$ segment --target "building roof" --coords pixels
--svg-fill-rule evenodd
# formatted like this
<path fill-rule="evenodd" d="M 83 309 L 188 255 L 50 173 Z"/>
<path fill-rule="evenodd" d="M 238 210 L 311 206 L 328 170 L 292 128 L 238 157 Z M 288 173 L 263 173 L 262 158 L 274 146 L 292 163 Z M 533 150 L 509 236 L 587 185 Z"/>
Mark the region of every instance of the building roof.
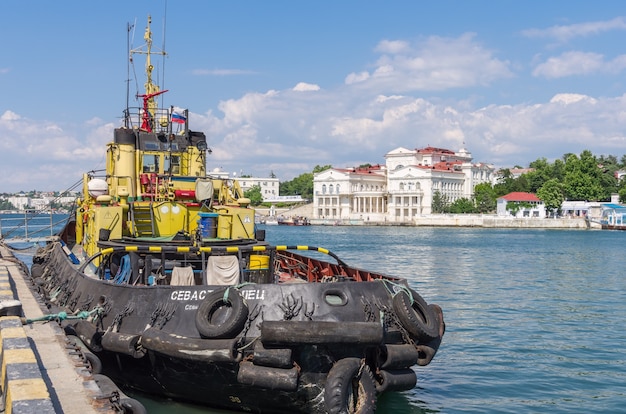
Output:
<path fill-rule="evenodd" d="M 507 201 L 518 202 L 542 202 L 535 194 L 524 192 L 512 192 L 499 198 L 499 199 L 503 199 Z"/>
<path fill-rule="evenodd" d="M 428 153 L 432 154 L 433 153 L 446 154 L 455 155 L 455 152 L 448 149 L 438 148 L 430 146 L 427 147 L 419 149 L 416 150 L 417 153 L 421 153 L 423 154 Z"/>
<path fill-rule="evenodd" d="M 442 161 L 429 165 L 424 165 L 420 164 L 418 165 L 414 165 L 414 167 L 422 169 L 440 171 L 455 172 L 457 173 L 461 171 L 460 169 L 461 161 Z"/>
<path fill-rule="evenodd" d="M 332 168 L 335 170 L 343 173 L 352 174 L 365 174 L 363 175 L 372 174 L 380 174 L 384 172 L 385 165 L 377 164 L 363 167 L 341 168 Z"/>

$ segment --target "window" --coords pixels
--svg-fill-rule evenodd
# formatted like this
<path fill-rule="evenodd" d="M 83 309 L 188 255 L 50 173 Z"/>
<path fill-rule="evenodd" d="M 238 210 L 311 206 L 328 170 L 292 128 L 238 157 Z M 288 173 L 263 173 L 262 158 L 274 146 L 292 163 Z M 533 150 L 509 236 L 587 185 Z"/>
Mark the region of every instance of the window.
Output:
<path fill-rule="evenodd" d="M 326 194 L 326 192 L 327 188 L 325 184 L 323 184 L 322 187 L 322 194 Z"/>
<path fill-rule="evenodd" d="M 180 156 L 176 155 L 172 155 L 171 158 L 171 162 L 170 159 L 170 155 L 165 155 L 164 167 L 164 171 L 169 172 L 171 171 L 172 174 L 180 174 Z M 171 169 L 170 171 L 170 167 L 171 165 Z"/>
<path fill-rule="evenodd" d="M 143 155 L 142 166 L 142 171 L 145 172 L 155 173 L 159 173 L 159 156 L 154 154 L 145 154 Z"/>

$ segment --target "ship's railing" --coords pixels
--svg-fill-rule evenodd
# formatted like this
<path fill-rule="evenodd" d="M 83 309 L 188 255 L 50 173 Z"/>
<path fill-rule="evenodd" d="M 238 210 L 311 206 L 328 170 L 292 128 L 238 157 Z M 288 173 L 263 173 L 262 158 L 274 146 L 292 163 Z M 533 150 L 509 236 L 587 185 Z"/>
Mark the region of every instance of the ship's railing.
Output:
<path fill-rule="evenodd" d="M 173 107 L 167 108 L 163 108 L 159 107 L 153 108 L 147 112 L 141 107 L 129 107 L 125 112 L 127 127 L 146 129 L 145 123 L 147 122 L 151 131 L 155 133 L 176 133 L 187 129 L 187 110 L 175 111 Z"/>
<path fill-rule="evenodd" d="M 51 210 L 27 210 L 18 212 L 10 211 L 5 211 L 0 214 L 0 239 L 7 241 L 18 241 L 32 242 L 47 241 L 55 238 L 64 224 L 67 222 L 67 214 L 60 214 L 56 213 Z"/>

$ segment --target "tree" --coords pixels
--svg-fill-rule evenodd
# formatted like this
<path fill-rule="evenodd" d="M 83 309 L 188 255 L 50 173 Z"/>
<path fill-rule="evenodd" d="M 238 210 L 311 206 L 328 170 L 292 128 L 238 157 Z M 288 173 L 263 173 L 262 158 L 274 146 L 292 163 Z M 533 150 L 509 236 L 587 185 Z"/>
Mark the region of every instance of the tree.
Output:
<path fill-rule="evenodd" d="M 249 198 L 252 206 L 256 206 L 260 205 L 263 201 L 263 198 L 261 193 L 261 189 L 259 185 L 254 185 L 246 191 L 244 193 L 244 197 Z"/>
<path fill-rule="evenodd" d="M 0 210 L 14 210 L 16 209 L 11 202 L 7 201 L 9 200 L 0 199 Z"/>
<path fill-rule="evenodd" d="M 280 191 L 279 189 L 281 195 L 300 195 L 304 199 L 312 199 L 313 195 L 313 173 L 304 173 L 294 178 L 293 180 L 280 183 Z"/>
<path fill-rule="evenodd" d="M 557 213 L 559 210 L 564 200 L 563 189 L 563 185 L 556 179 L 551 179 L 544 184 L 537 192 L 537 196 L 542 200 L 547 210 L 551 213 Z"/>
<path fill-rule="evenodd" d="M 318 173 L 332 168 L 332 165 L 326 165 L 324 166 L 316 165 L 313 169 L 312 174 Z"/>
<path fill-rule="evenodd" d="M 304 173 L 290 181 L 282 182 L 280 184 L 280 195 L 299 195 L 304 199 L 312 200 L 313 196 L 313 175 L 333 167 L 331 165 L 319 166 L 321 165 L 316 165 L 311 173 Z"/>
<path fill-rule="evenodd" d="M 497 202 L 497 197 L 496 193 L 494 189 L 490 183 L 482 183 L 474 186 L 474 204 L 477 212 L 482 213 L 489 213 L 495 211 Z"/>
<path fill-rule="evenodd" d="M 444 213 L 448 212 L 448 207 L 449 203 L 448 198 L 445 194 L 440 193 L 439 191 L 435 191 L 433 195 L 432 206 L 431 204 L 432 213 Z"/>
<path fill-rule="evenodd" d="M 466 198 L 461 198 L 456 200 L 451 204 L 449 208 L 449 212 L 455 214 L 461 214 L 474 213 L 476 210 L 474 204 L 470 199 Z"/>
<path fill-rule="evenodd" d="M 525 191 L 517 189 L 521 186 L 517 181 L 509 169 L 505 169 L 501 171 L 501 176 L 498 182 L 493 187 L 496 193 L 497 197 L 499 197 L 515 191 Z"/>

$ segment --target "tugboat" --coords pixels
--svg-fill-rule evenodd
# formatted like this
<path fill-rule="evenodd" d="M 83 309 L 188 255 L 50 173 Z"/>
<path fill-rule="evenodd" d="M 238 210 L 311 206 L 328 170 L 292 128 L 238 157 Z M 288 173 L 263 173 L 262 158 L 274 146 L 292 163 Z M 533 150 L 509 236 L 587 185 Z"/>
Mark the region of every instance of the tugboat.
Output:
<path fill-rule="evenodd" d="M 58 238 L 36 252 L 31 270 L 33 285 L 53 315 L 65 315 L 60 321 L 67 334 L 80 341 L 90 353 L 93 368 L 125 388 L 217 408 L 258 413 L 370 413 L 375 410 L 377 396 L 384 392 L 413 389 L 417 382 L 415 370 L 430 363 L 439 348 L 445 328 L 442 310 L 438 305 L 429 304 L 403 279 L 350 266 L 326 248 L 301 245 L 273 245 L 266 242 L 263 231 L 255 228 L 253 209 L 236 181 L 210 175 L 205 167 L 209 150 L 205 134 L 189 129 L 189 111 L 159 107 L 155 98 L 166 92 L 152 82 L 152 35 L 148 18 L 145 48 L 147 81 L 140 108 L 126 108 L 123 126 L 115 129 L 113 139 L 106 147 L 106 172 L 86 172 L 75 212 Z"/>

